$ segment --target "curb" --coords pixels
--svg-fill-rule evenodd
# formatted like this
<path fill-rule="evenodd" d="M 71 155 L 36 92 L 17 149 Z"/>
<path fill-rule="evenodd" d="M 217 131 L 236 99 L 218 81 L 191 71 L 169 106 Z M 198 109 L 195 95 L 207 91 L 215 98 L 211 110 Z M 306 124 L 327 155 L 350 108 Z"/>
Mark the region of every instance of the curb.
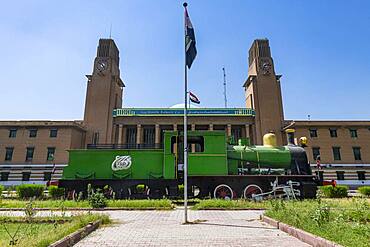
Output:
<path fill-rule="evenodd" d="M 62 239 L 55 242 L 48 246 L 51 247 L 67 247 L 71 246 L 75 244 L 88 235 L 99 227 L 101 223 L 101 220 L 97 220 L 97 221 L 90 223 L 86 226 L 68 235 Z"/>
<path fill-rule="evenodd" d="M 129 211 L 138 210 L 142 211 L 145 210 L 149 210 L 153 211 L 154 210 L 163 211 L 167 211 L 174 210 L 174 208 L 125 208 L 111 207 L 107 207 L 105 208 L 64 208 L 63 212 L 64 211 L 110 211 L 125 210 Z M 62 211 L 62 209 L 58 208 L 34 208 L 34 210 L 39 211 Z M 24 208 L 0 208 L 0 212 L 3 211 L 23 211 L 26 209 Z"/>
<path fill-rule="evenodd" d="M 193 209 L 191 210 L 198 211 L 205 211 L 209 210 L 220 211 L 243 211 L 247 210 L 262 211 L 267 210 L 264 208 L 206 208 L 202 209 Z"/>
<path fill-rule="evenodd" d="M 264 215 L 261 215 L 261 220 L 266 223 L 273 226 L 282 231 L 312 246 L 317 247 L 343 247 L 343 246 L 323 238 L 312 234 L 300 229 L 294 227 L 289 225 L 275 220 L 271 218 Z"/>

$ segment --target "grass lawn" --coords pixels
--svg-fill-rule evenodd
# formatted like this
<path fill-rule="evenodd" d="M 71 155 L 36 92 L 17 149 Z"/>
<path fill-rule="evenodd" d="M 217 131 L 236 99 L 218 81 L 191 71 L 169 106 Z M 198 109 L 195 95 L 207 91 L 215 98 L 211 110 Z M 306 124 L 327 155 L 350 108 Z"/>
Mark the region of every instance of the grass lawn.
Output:
<path fill-rule="evenodd" d="M 229 200 L 213 199 L 210 199 L 206 200 L 202 200 L 200 201 L 192 207 L 192 209 L 197 210 L 201 210 L 222 209 L 228 210 L 243 209 L 258 209 L 262 208 L 264 209 L 268 207 L 269 207 L 270 203 L 268 201 L 256 202 L 251 201 L 247 200 Z"/>
<path fill-rule="evenodd" d="M 0 246 L 9 246 L 11 239 L 8 232 L 12 235 L 18 230 L 15 239 L 17 239 L 17 246 L 26 246 L 45 247 L 56 241 L 81 228 L 85 226 L 90 222 L 97 221 L 95 220 L 101 219 L 104 225 L 105 224 L 110 222 L 109 218 L 105 215 L 91 214 L 82 215 L 69 217 L 65 218 L 69 220 L 68 222 L 55 224 L 52 223 L 9 223 L 9 219 L 12 217 L 0 217 Z M 34 218 L 34 222 L 38 220 L 44 218 Z M 52 219 L 50 216 L 48 219 Z"/>
<path fill-rule="evenodd" d="M 315 200 L 293 201 L 275 201 L 271 202 L 269 208 L 265 213 L 267 216 L 317 235 L 335 242 L 344 246 L 351 246 L 356 247 L 365 246 L 370 247 L 370 200 L 366 199 L 324 199 L 322 200 Z"/>
<path fill-rule="evenodd" d="M 108 207 L 127 209 L 146 209 L 169 210 L 174 208 L 174 207 L 171 201 L 166 199 L 159 200 L 108 200 Z M 31 203 L 34 208 L 49 208 L 58 209 L 65 208 L 63 209 L 74 208 L 91 208 L 87 200 L 83 201 L 63 200 L 36 200 Z M 0 208 L 25 208 L 29 201 L 25 200 L 5 199 L 0 200 Z"/>

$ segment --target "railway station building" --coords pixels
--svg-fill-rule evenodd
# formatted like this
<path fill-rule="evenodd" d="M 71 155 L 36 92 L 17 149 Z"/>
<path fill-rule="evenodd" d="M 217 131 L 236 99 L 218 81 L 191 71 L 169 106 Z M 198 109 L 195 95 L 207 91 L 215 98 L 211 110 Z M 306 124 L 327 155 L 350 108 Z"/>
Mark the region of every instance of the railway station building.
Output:
<path fill-rule="evenodd" d="M 98 45 L 92 73 L 87 76 L 87 89 L 84 116 L 83 120 L 67 121 L 0 121 L 0 183 L 7 185 L 35 181 L 39 183 L 61 177 L 62 169 L 68 162 L 68 149 L 100 148 L 114 149 L 121 148 L 162 148 L 163 130 L 183 130 L 183 112 L 181 104 L 166 108 L 125 108 L 122 104 L 126 85 L 121 78 L 119 64 L 119 50 L 113 39 L 100 39 Z M 249 50 L 248 65 L 248 78 L 241 84 L 245 92 L 245 98 L 240 100 L 245 102 L 245 108 L 189 108 L 188 130 L 223 130 L 232 139 L 249 138 L 252 144 L 260 145 L 264 134 L 270 132 L 275 133 L 279 145 L 286 144 L 285 129 L 295 129 L 296 140 L 304 136 L 308 138 L 308 145 L 306 149 L 310 162 L 315 165 L 318 155 L 328 178 L 342 180 L 370 180 L 370 121 L 305 121 L 289 120 L 284 118 L 281 90 L 280 84 L 282 76 L 276 73 L 268 39 L 256 39 Z"/>

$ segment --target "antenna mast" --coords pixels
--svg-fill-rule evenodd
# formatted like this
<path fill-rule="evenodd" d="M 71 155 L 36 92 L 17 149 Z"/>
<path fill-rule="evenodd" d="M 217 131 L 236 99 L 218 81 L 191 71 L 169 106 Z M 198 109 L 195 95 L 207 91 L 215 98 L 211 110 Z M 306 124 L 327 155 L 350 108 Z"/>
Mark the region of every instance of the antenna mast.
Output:
<path fill-rule="evenodd" d="M 224 105 L 226 109 L 227 107 L 227 101 L 226 86 L 226 74 L 224 66 L 222 69 L 223 71 L 223 78 L 224 94 Z"/>

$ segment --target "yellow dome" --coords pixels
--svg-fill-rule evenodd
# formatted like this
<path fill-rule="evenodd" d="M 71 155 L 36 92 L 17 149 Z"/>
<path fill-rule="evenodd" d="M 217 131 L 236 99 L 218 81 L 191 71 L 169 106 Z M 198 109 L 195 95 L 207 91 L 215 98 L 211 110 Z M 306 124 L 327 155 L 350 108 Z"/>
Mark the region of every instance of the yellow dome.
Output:
<path fill-rule="evenodd" d="M 266 146 L 272 147 L 276 147 L 277 145 L 276 135 L 272 133 L 268 133 L 263 136 L 263 145 Z"/>

